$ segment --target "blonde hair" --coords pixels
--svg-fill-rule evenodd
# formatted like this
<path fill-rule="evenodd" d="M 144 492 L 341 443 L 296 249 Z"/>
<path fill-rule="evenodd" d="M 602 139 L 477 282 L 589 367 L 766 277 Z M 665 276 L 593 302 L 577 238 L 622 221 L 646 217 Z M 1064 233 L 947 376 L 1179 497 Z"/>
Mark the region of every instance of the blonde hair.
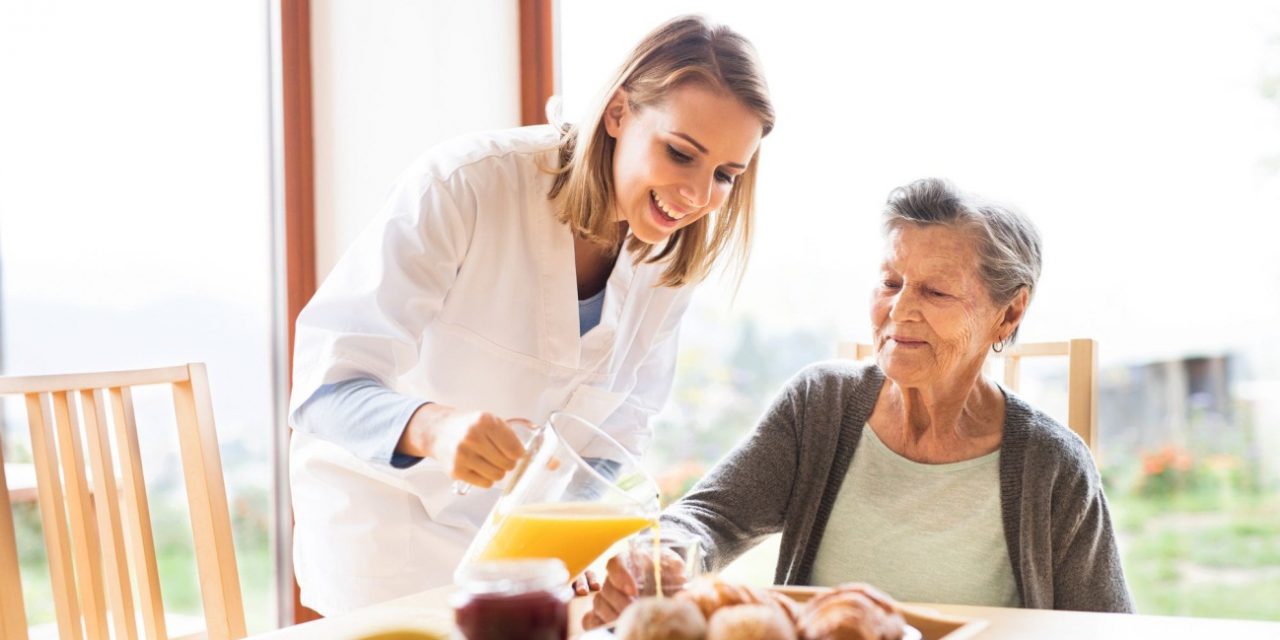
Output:
<path fill-rule="evenodd" d="M 759 61 L 750 42 L 727 27 L 713 24 L 701 16 L 680 16 L 656 28 L 638 44 L 583 120 L 589 127 L 564 126 L 559 152 L 561 165 L 548 196 L 554 203 L 558 218 L 580 236 L 609 247 L 618 246 L 618 227 L 614 213 L 613 155 L 616 142 L 605 130 L 604 114 L 612 98 L 621 88 L 627 92 L 629 107 L 635 111 L 664 101 L 673 89 L 694 81 L 733 96 L 761 119 L 763 137 L 773 129 L 774 114 Z M 659 283 L 665 286 L 680 286 L 701 281 L 708 275 L 719 255 L 727 250 L 733 255 L 734 275 L 740 281 L 748 258 L 753 227 L 754 193 L 759 156 L 757 149 L 744 172 L 738 176 L 720 210 L 676 231 L 654 256 L 655 248 L 633 237 L 626 247 L 636 261 L 656 262 L 672 257 Z"/>

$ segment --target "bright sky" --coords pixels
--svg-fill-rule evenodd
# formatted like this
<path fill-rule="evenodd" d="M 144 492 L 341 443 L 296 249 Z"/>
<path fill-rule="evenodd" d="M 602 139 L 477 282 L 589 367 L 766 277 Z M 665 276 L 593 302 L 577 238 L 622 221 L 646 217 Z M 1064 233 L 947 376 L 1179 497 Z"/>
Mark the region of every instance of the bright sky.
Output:
<path fill-rule="evenodd" d="M 3 272 L 3 365 L 8 372 L 34 373 L 155 366 L 193 360 L 209 363 L 224 443 L 247 431 L 253 436 L 236 442 L 257 452 L 264 463 L 270 440 L 261 436 L 270 417 L 271 242 L 267 14 L 265 2 L 173 3 L 162 0 L 131 0 L 119 2 L 7 0 L 0 2 L 0 268 Z"/>
<path fill-rule="evenodd" d="M 560 47 L 566 115 L 575 118 L 640 36 L 669 16 L 697 10 L 733 27 L 754 41 L 765 63 L 779 125 L 763 146 L 759 229 L 752 266 L 732 315 L 752 312 L 774 329 L 800 325 L 832 328 L 844 339 L 868 338 L 867 297 L 880 255 L 878 211 L 889 189 L 926 175 L 948 177 L 964 188 L 1020 206 L 1038 224 L 1046 241 L 1046 262 L 1041 287 L 1023 331 L 1024 339 L 1099 338 L 1103 361 L 1137 360 L 1234 349 L 1247 351 L 1280 378 L 1280 261 L 1272 245 L 1280 234 L 1280 103 L 1265 101 L 1260 88 L 1266 73 L 1280 76 L 1280 6 L 1273 3 L 1081 2 L 1059 5 L 1018 2 L 783 3 L 691 2 L 603 3 L 561 0 L 563 35 Z M 699 302 L 723 312 L 727 297 L 704 294 Z"/>
<path fill-rule="evenodd" d="M 1046 239 L 1046 271 L 1023 333 L 1027 340 L 1090 336 L 1100 339 L 1104 362 L 1244 349 L 1280 373 L 1280 264 L 1271 245 L 1280 234 L 1280 105 L 1262 98 L 1262 80 L 1280 74 L 1280 6 L 1270 3 L 1079 2 L 1050 11 L 1040 4 L 1017 2 L 786 3 L 702 2 L 601 3 L 563 0 L 561 56 L 567 113 L 573 118 L 634 42 L 659 21 L 684 11 L 701 10 L 752 38 L 764 60 L 780 119 L 763 150 L 759 232 L 752 267 L 731 316 L 754 313 L 770 328 L 819 327 L 848 340 L 867 337 L 866 298 L 881 249 L 877 213 L 889 189 L 926 174 L 949 177 L 963 187 L 1019 205 L 1038 223 Z M 90 3 L 11 2 L 0 5 L 0 84 L 13 99 L 0 100 L 0 249 L 9 299 L 67 297 L 123 309 L 196 288 L 257 309 L 269 302 L 269 287 L 244 289 L 269 263 L 264 14 L 255 2 L 237 11 L 178 9 L 158 0 L 136 0 L 124 8 Z M 174 26 L 140 38 L 119 38 L 114 28 L 144 17 Z M 727 287 L 707 287 L 698 303 L 709 313 L 727 313 Z M 84 269 L 96 261 L 112 269 Z"/>
<path fill-rule="evenodd" d="M 150 0 L 104 3 L 19 0 L 0 3 L 0 198 L 0 255 L 4 259 L 6 297 L 66 299 L 73 290 L 75 300 L 120 309 L 198 288 L 257 309 L 269 304 L 270 227 L 266 11 L 262 3 L 246 2 L 204 7 Z M 243 283 L 258 281 L 265 286 L 246 289 Z M 41 278 L 20 277 L 31 269 Z M 85 268 L 97 262 L 111 268 Z"/>

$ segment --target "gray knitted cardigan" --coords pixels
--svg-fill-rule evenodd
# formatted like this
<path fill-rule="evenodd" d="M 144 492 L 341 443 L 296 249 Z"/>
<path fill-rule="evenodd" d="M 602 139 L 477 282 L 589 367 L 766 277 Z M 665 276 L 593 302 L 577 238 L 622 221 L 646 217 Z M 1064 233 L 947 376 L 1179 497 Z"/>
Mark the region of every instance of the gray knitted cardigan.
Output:
<path fill-rule="evenodd" d="M 781 548 L 774 581 L 779 584 L 800 585 L 809 583 L 814 560 L 847 469 L 885 379 L 877 366 L 833 362 L 814 365 L 799 373 L 780 394 L 751 435 L 722 461 L 686 496 L 665 512 L 662 523 L 687 530 L 702 538 L 708 570 L 719 569 L 770 534 L 782 532 Z M 1132 612 L 1133 607 L 1121 569 L 1104 492 L 1089 450 L 1071 431 L 1006 391 L 1006 411 L 999 460 L 1000 493 L 1005 537 L 1015 579 L 1025 607 L 1089 611 Z"/>

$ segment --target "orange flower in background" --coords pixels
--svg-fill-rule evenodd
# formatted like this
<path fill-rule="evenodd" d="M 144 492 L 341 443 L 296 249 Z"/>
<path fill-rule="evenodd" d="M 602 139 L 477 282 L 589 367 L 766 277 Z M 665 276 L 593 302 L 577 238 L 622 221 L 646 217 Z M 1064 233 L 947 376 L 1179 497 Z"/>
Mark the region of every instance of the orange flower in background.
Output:
<path fill-rule="evenodd" d="M 1153 476 L 1162 474 L 1166 467 L 1164 460 L 1160 456 L 1148 454 L 1143 454 L 1142 459 L 1142 472 L 1144 476 Z"/>
<path fill-rule="evenodd" d="M 1167 461 L 1169 466 L 1179 471 L 1186 471 L 1190 469 L 1191 465 L 1191 458 L 1188 452 L 1183 448 L 1170 445 L 1162 448 L 1162 453 Z"/>
<path fill-rule="evenodd" d="M 676 464 L 660 473 L 656 479 L 664 501 L 673 501 L 683 496 L 686 491 L 702 477 L 706 470 L 705 464 L 697 461 L 690 460 Z"/>
<path fill-rule="evenodd" d="M 1140 456 L 1140 474 L 1137 480 L 1136 489 L 1144 493 L 1166 493 L 1185 487 L 1186 484 L 1194 481 L 1194 470 L 1195 462 L 1191 454 L 1184 448 L 1174 445 L 1166 445 L 1154 451 L 1143 452 Z"/>
<path fill-rule="evenodd" d="M 1172 462 L 1172 466 L 1179 471 L 1184 472 L 1190 471 L 1192 467 L 1192 459 L 1189 453 L 1182 449 L 1178 449 L 1173 452 Z"/>
<path fill-rule="evenodd" d="M 1144 476 L 1160 475 L 1171 469 L 1181 472 L 1189 472 L 1193 465 L 1193 460 L 1190 454 L 1185 449 L 1171 445 L 1167 445 L 1156 451 L 1142 454 L 1142 471 Z"/>

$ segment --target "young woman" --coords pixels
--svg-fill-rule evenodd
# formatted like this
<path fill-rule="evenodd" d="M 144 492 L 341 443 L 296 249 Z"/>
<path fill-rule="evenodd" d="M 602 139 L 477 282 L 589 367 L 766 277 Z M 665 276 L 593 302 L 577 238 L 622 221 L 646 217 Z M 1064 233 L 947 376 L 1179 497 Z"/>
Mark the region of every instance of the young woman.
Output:
<path fill-rule="evenodd" d="M 326 615 L 445 584 L 499 494 L 494 487 L 522 453 L 522 433 L 557 409 L 575 413 L 599 425 L 636 454 L 643 451 L 651 435 L 648 420 L 665 402 L 671 388 L 679 323 L 695 285 L 720 261 L 734 258 L 742 269 L 750 242 L 759 141 L 773 128 L 773 112 L 759 63 L 747 39 L 697 17 L 681 17 L 658 27 L 637 46 L 579 127 L 533 127 L 467 136 L 432 149 L 403 175 L 383 211 L 345 254 L 297 320 L 292 405 L 291 483 L 295 518 L 295 568 L 304 604 Z M 449 489 L 458 479 L 476 487 L 462 496 Z"/>

